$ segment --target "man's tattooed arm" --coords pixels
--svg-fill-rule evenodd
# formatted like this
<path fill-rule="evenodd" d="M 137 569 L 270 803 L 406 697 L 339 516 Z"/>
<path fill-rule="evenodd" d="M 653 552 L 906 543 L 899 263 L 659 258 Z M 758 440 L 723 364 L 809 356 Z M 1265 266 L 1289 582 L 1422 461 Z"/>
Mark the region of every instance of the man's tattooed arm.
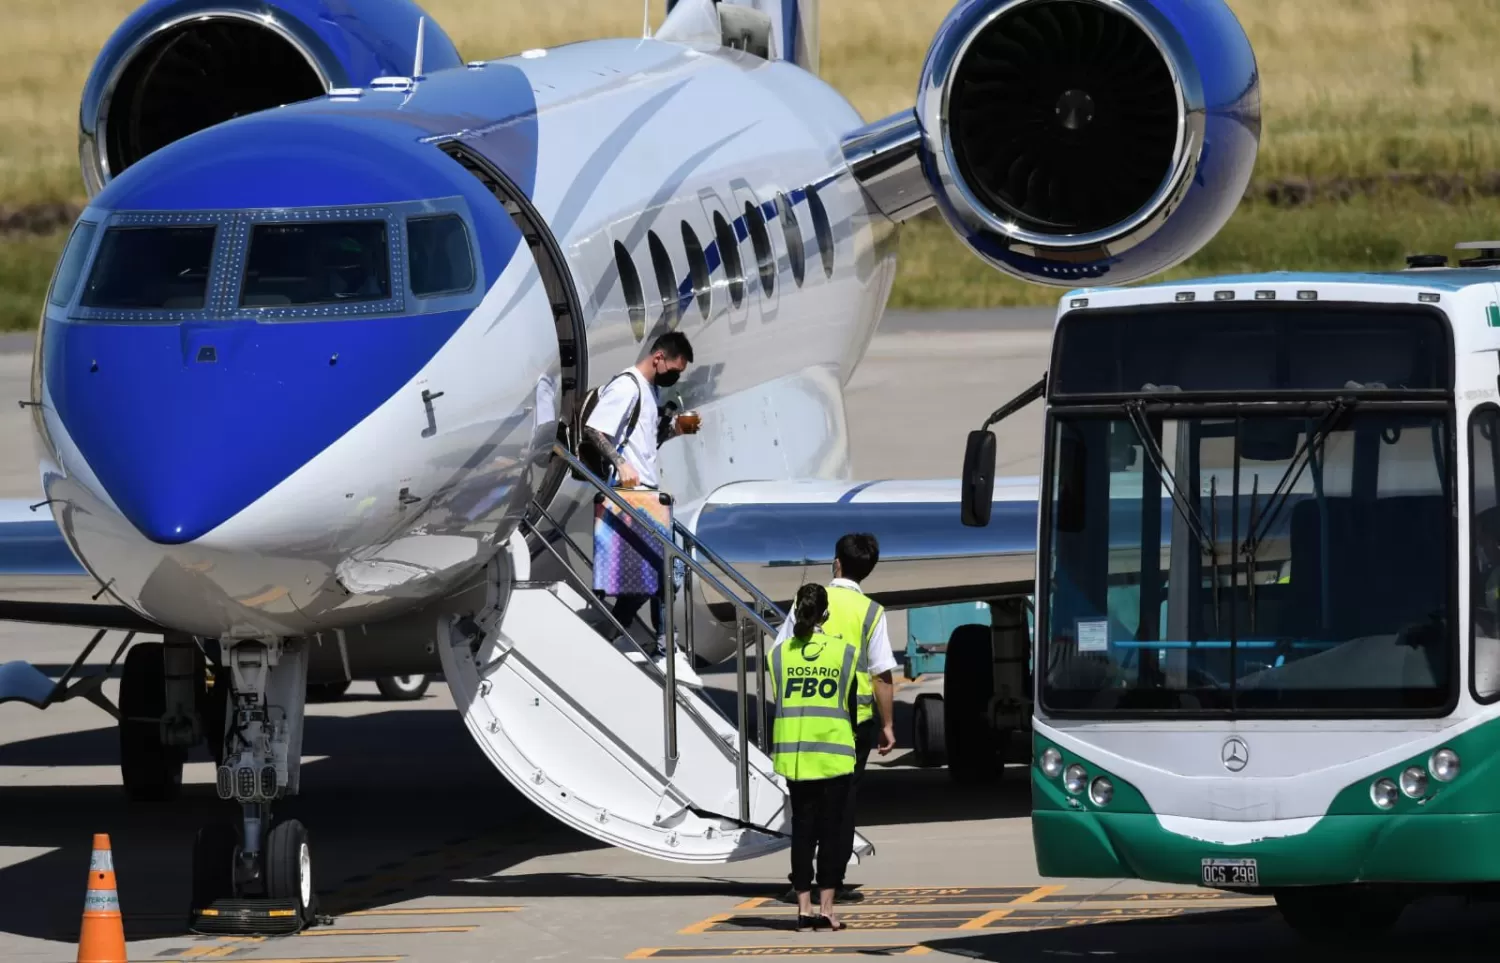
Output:
<path fill-rule="evenodd" d="M 592 442 L 615 467 L 617 471 L 626 464 L 622 453 L 618 452 L 610 439 L 597 429 L 585 426 L 584 432 Z"/>

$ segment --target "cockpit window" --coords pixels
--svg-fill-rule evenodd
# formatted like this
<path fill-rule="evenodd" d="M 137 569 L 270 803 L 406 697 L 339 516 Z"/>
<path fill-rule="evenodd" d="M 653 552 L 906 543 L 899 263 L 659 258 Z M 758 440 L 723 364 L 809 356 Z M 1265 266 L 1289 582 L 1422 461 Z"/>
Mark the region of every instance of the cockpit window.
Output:
<path fill-rule="evenodd" d="M 294 306 L 390 300 L 391 288 L 387 226 L 384 220 L 361 221 L 257 224 L 252 230 L 240 305 L 246 308 Z"/>
<path fill-rule="evenodd" d="M 97 223 L 81 222 L 74 228 L 55 275 L 48 299 L 53 305 L 64 307 L 71 301 L 81 276 L 85 258 L 91 248 L 97 229 Z"/>
<path fill-rule="evenodd" d="M 82 297 L 81 305 L 90 308 L 192 310 L 204 308 L 216 231 L 215 226 L 159 227 L 113 227 L 106 230 Z"/>
<path fill-rule="evenodd" d="M 469 241 L 463 220 L 454 214 L 410 219 L 407 225 L 411 293 L 418 298 L 467 292 L 474 285 L 474 265 Z"/>

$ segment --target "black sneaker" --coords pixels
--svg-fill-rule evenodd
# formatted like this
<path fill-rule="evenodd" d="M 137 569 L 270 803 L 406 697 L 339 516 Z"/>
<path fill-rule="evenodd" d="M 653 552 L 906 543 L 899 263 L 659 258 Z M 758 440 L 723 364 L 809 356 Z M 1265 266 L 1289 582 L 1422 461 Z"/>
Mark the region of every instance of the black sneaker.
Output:
<path fill-rule="evenodd" d="M 866 896 L 855 887 L 843 887 L 836 893 L 835 900 L 835 904 L 851 904 L 863 902 Z"/>
<path fill-rule="evenodd" d="M 796 905 L 798 901 L 796 892 L 794 888 L 789 888 L 784 894 L 777 898 L 779 902 Z"/>

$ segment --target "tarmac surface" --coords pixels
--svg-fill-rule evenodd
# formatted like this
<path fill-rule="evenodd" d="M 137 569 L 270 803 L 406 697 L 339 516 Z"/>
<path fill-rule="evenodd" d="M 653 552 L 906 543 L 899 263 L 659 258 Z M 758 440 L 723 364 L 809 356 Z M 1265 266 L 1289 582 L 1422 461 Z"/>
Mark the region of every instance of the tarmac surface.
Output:
<path fill-rule="evenodd" d="M 776 900 L 786 887 L 787 856 L 702 868 L 663 863 L 609 848 L 571 831 L 525 801 L 481 757 L 440 681 L 417 703 L 383 702 L 370 683 L 358 683 L 338 702 L 309 706 L 302 795 L 278 810 L 309 825 L 315 844 L 315 886 L 333 922 L 293 937 L 263 940 L 196 937 L 185 930 L 191 840 L 197 826 L 226 817 L 213 789 L 211 764 L 201 749 L 186 768 L 184 798 L 173 804 L 128 804 L 119 787 L 116 732 L 109 717 L 88 704 L 67 703 L 43 712 L 15 704 L 0 706 L 0 960 L 39 963 L 73 961 L 93 832 L 110 833 L 132 961 L 253 961 L 257 963 L 480 963 L 527 960 L 711 959 L 746 956 L 908 956 L 1031 963 L 1094 959 L 1115 963 L 1369 960 L 1370 952 L 1304 948 L 1265 900 L 1123 881 L 1042 879 L 1037 875 L 1030 838 L 1027 770 L 1015 765 L 992 787 L 957 787 L 943 770 L 910 765 L 908 712 L 920 682 L 902 686 L 897 751 L 874 759 L 862 795 L 861 829 L 877 844 L 877 855 L 849 872 L 866 900 L 840 909 L 848 931 L 796 934 L 794 909 Z M 965 433 L 1044 371 L 1050 311 L 890 316 L 847 392 L 858 478 L 957 474 Z M 1409 911 L 1380 954 L 1393 959 L 1492 960 L 1494 911 L 1439 903 Z M 0 354 L 1 497 L 26 497 L 36 490 L 27 417 L 7 400 L 24 397 L 30 362 L 27 354 Z M 0 655 L 65 667 L 88 637 L 79 630 L 0 625 Z M 1034 406 L 999 426 L 1001 475 L 1037 473 L 1041 408 Z M 705 674 L 710 686 L 733 687 L 732 675 Z M 895 619 L 893 641 L 904 643 L 904 624 Z"/>

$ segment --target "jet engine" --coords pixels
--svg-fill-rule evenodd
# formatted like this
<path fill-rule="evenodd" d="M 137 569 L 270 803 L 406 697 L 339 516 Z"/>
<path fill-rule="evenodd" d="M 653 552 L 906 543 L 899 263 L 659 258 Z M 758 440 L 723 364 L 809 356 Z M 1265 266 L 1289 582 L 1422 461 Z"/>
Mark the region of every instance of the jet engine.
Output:
<path fill-rule="evenodd" d="M 1136 280 L 1174 266 L 1198 250 L 1222 227 L 1243 195 L 1253 168 L 1260 131 L 1259 77 L 1253 51 L 1239 22 L 1221 0 L 963 0 L 942 23 L 924 63 L 915 111 L 889 117 L 845 138 L 845 157 L 879 209 L 899 221 L 933 205 L 976 253 L 1000 270 L 1028 281 L 1069 287 Z"/>
<path fill-rule="evenodd" d="M 84 89 L 80 112 L 80 166 L 90 195 L 146 155 L 192 133 L 239 116 L 322 95 L 333 89 L 365 85 L 379 76 L 409 76 L 416 68 L 420 29 L 423 71 L 459 66 L 462 61 L 452 40 L 411 0 L 205 0 L 150 0 L 128 17 L 112 35 L 94 63 Z"/>

